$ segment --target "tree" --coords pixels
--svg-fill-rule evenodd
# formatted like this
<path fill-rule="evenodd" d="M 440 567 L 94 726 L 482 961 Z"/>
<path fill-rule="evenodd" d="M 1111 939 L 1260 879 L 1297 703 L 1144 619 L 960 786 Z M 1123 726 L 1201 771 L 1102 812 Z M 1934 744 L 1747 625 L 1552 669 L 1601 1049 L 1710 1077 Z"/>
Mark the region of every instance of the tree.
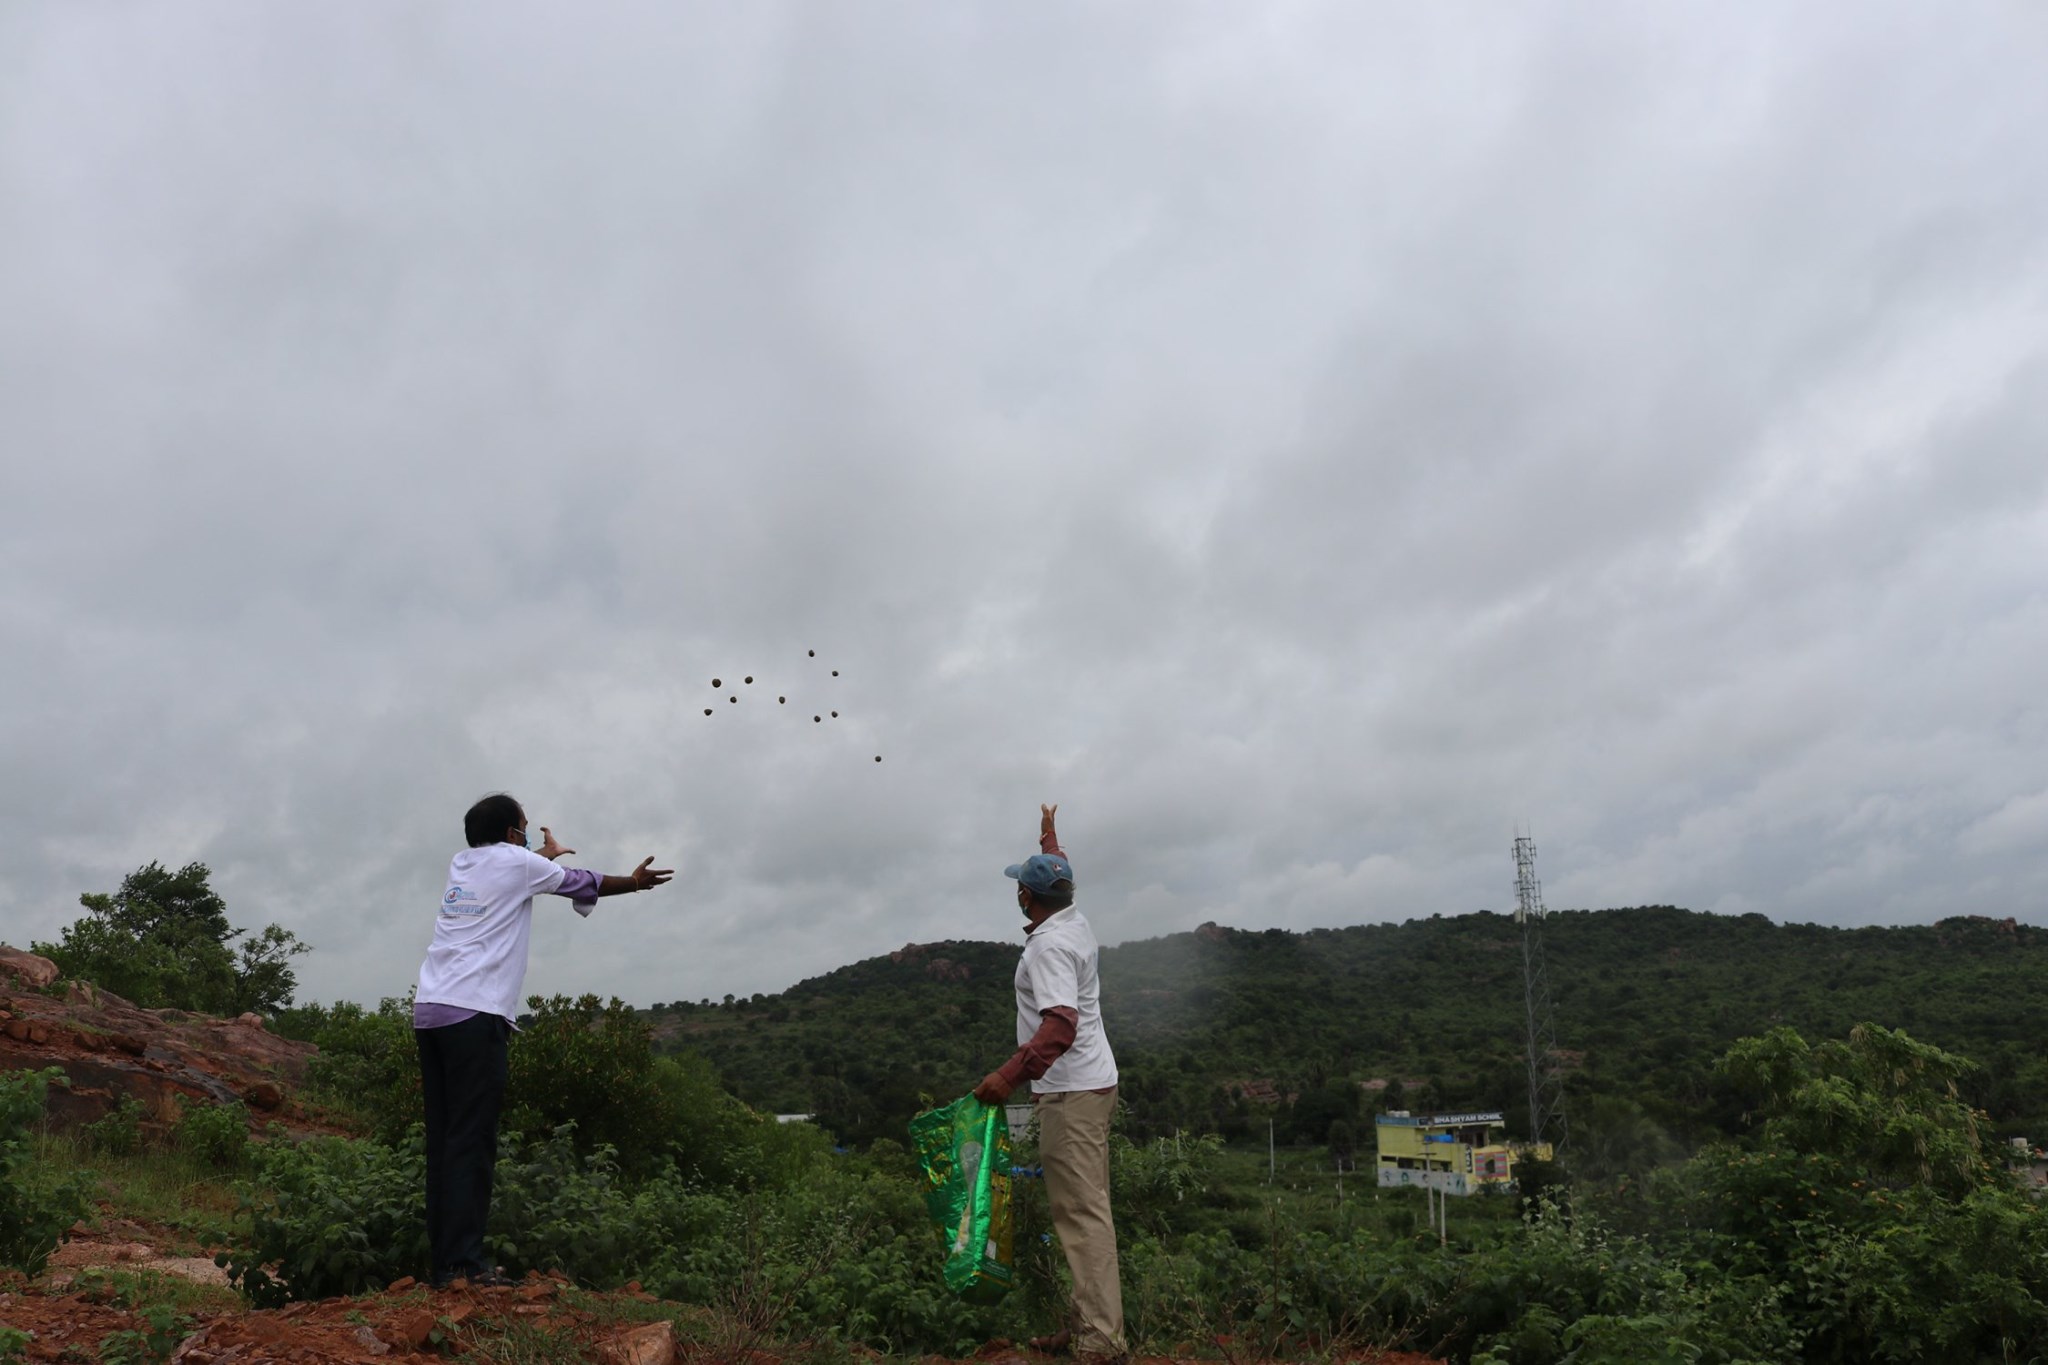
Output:
<path fill-rule="evenodd" d="M 1809 1046 L 1796 1030 L 1782 1026 L 1761 1037 L 1743 1039 L 1727 1052 L 1720 1069 L 1743 1091 L 1755 1097 L 1764 1120 L 1761 1135 L 1768 1148 L 1830 1158 L 1855 1167 L 1865 1178 L 1893 1186 L 1924 1185 L 1956 1198 L 1996 1178 L 1996 1169 L 1985 1146 L 1983 1117 L 1961 1097 L 1959 1083 L 1976 1069 L 1973 1063 L 1912 1039 L 1905 1033 L 1865 1022 L 1852 1029 L 1846 1038 Z"/>
<path fill-rule="evenodd" d="M 1719 1066 L 1762 1119 L 1749 1142 L 1715 1144 L 1686 1164 L 1671 1187 L 1678 1198 L 1659 1211 L 1661 1223 L 1685 1240 L 1684 1256 L 1735 1277 L 1784 1286 L 1783 1308 L 1805 1336 L 1803 1359 L 1815 1361 L 1963 1361 L 2041 1359 L 2048 1353 L 2048 1219 L 1995 1161 L 1985 1142 L 1987 1123 L 1960 1095 L 1974 1064 L 1898 1032 L 1868 1023 L 1852 1027 L 1846 1038 L 1810 1045 L 1790 1026 L 1736 1043 Z"/>
<path fill-rule="evenodd" d="M 196 861 L 173 873 L 154 861 L 126 877 L 116 893 L 83 893 L 79 902 L 89 913 L 64 929 L 57 944 L 36 943 L 33 950 L 52 959 L 67 976 L 88 980 L 145 1008 L 174 1008 L 217 1014 L 273 1011 L 289 1004 L 297 982 L 288 961 L 308 948 L 292 933 L 273 923 L 240 945 L 239 963 L 229 944 L 245 932 L 229 925 L 224 900 L 210 887 L 210 869 Z"/>

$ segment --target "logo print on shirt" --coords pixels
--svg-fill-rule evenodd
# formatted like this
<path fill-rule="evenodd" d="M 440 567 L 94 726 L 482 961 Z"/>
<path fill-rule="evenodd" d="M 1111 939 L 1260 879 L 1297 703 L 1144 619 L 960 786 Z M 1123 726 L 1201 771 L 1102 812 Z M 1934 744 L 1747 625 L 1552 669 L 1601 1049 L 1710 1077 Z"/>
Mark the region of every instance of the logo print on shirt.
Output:
<path fill-rule="evenodd" d="M 483 912 L 483 907 L 475 893 L 459 885 L 451 885 L 445 895 L 441 907 L 441 913 L 468 916 L 480 916 Z"/>

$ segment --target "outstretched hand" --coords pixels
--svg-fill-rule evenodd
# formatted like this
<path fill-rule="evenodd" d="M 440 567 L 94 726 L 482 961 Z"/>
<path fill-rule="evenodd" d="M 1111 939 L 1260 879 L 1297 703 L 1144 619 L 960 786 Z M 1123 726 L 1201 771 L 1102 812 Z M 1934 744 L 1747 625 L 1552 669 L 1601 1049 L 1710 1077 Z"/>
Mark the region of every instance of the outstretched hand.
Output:
<path fill-rule="evenodd" d="M 543 838 L 541 846 L 536 850 L 539 856 L 552 861 L 560 857 L 572 854 L 577 850 L 560 845 L 549 828 L 542 825 L 541 830 Z"/>
<path fill-rule="evenodd" d="M 1057 809 L 1057 804 L 1049 805 L 1041 804 L 1041 836 L 1048 835 L 1055 833 L 1055 817 Z"/>
<path fill-rule="evenodd" d="M 649 856 L 630 874 L 635 890 L 645 890 L 664 884 L 673 877 L 673 869 L 655 869 L 651 867 L 653 857 Z"/>

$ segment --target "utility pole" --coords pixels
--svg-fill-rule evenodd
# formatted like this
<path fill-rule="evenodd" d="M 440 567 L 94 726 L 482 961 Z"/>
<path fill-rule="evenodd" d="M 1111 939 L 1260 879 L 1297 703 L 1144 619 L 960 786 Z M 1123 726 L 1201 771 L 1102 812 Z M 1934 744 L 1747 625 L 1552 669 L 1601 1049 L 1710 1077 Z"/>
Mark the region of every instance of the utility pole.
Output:
<path fill-rule="evenodd" d="M 1516 868 L 1517 922 L 1522 929 L 1525 976 L 1525 1000 L 1530 1139 L 1533 1145 L 1549 1140 L 1555 1149 L 1561 1149 L 1568 1137 L 1561 1070 L 1558 1061 L 1554 1016 L 1542 942 L 1542 925 L 1546 913 L 1535 869 L 1536 849 L 1532 837 L 1516 836 L 1513 849 Z"/>

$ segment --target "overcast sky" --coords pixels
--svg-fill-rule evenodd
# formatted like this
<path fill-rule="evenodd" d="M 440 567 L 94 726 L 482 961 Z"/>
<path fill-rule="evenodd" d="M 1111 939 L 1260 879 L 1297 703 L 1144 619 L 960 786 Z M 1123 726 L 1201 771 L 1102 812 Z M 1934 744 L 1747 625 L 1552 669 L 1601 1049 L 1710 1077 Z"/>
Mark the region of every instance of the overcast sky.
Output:
<path fill-rule="evenodd" d="M 376 1000 L 413 984 L 467 805 L 504 788 L 602 871 L 655 855 L 675 883 L 577 917 L 542 901 L 527 988 L 655 1001 L 766 991 L 911 941 L 1015 934 L 1008 864 L 1034 849 L 1038 803 L 1056 800 L 1088 914 L 1106 943 L 1221 923 L 1306 929 L 1511 906 L 1516 829 L 1533 831 L 1551 908 L 1660 904 L 1837 924 L 1914 924 L 1961 913 L 2048 918 L 2048 12 L 2033 4 L 827 4 L 14 3 L 0 7 L 0 457 L 5 463 L 0 938 L 48 939 L 141 863 L 206 861 L 236 923 L 299 933 L 301 998 Z"/>

